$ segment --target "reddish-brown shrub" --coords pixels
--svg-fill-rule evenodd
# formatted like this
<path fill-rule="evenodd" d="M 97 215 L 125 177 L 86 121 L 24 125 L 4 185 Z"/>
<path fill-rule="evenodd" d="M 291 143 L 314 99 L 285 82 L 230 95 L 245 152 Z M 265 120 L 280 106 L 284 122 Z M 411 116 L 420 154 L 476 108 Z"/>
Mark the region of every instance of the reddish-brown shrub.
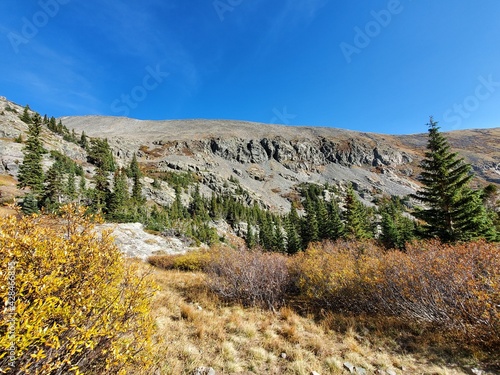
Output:
<path fill-rule="evenodd" d="M 383 275 L 378 286 L 378 294 L 382 308 L 387 312 L 409 320 L 416 320 L 434 323 L 461 333 L 469 340 L 489 345 L 500 344 L 500 245 L 482 242 L 447 245 L 434 241 L 412 243 L 405 253 L 395 251 L 386 254 L 383 261 L 382 270 Z"/>
<path fill-rule="evenodd" d="M 207 267 L 209 288 L 222 298 L 229 301 L 237 301 L 245 305 L 258 306 L 272 309 L 282 306 L 285 301 L 285 294 L 290 285 L 290 280 L 286 256 L 275 253 L 267 253 L 256 250 L 236 250 L 225 247 L 213 251 Z"/>

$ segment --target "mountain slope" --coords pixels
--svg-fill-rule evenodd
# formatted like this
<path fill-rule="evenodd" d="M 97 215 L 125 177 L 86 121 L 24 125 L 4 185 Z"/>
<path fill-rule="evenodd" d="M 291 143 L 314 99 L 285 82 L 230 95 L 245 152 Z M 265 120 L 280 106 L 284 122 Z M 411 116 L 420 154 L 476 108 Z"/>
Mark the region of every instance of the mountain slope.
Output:
<path fill-rule="evenodd" d="M 257 201 L 276 211 L 287 211 L 300 183 L 327 183 L 338 186 L 341 190 L 351 182 L 366 204 L 381 195 L 406 195 L 418 189 L 419 163 L 424 154 L 427 134 L 397 136 L 360 132 L 331 128 L 293 127 L 226 120 L 196 120 L 144 121 L 117 117 L 85 116 L 60 118 L 65 126 L 79 134 L 83 131 L 91 137 L 108 138 L 120 165 L 127 165 L 135 152 L 146 175 L 143 194 L 163 205 L 173 201 L 173 190 L 153 188 L 153 178 L 157 173 L 187 171 L 193 173 L 202 184 L 202 193 L 231 191 L 240 187 L 249 192 L 249 201 Z M 452 146 L 474 166 L 477 184 L 500 183 L 500 128 L 493 129 L 457 131 L 446 134 Z M 28 129 L 19 118 L 23 108 L 0 97 L 0 174 L 16 177 L 19 164 L 22 160 L 22 145 L 13 140 Z M 85 151 L 47 130 L 42 135 L 47 148 L 56 150 L 68 156 L 86 168 L 87 174 L 92 175 L 92 166 L 87 163 Z M 3 194 L 16 195 L 12 190 L 14 185 L 10 179 L 9 189 L 2 183 Z M 45 166 L 51 161 L 46 157 Z"/>
<path fill-rule="evenodd" d="M 371 133 L 364 133 L 332 128 L 294 127 L 225 120 L 196 120 L 144 121 L 125 118 L 93 116 L 61 118 L 64 124 L 78 133 L 82 131 L 91 136 L 107 137 L 115 149 L 115 154 L 125 162 L 137 151 L 141 161 L 151 170 L 160 171 L 179 170 L 192 171 L 200 175 L 206 186 L 213 190 L 231 177 L 236 179 L 259 200 L 274 209 L 286 209 L 290 206 L 287 198 L 297 185 L 304 182 L 332 183 L 343 186 L 352 181 L 359 194 L 368 201 L 378 194 L 407 195 L 419 187 L 416 178 L 419 172 L 418 165 L 424 153 L 427 139 L 427 134 L 396 136 Z M 500 128 L 483 130 L 473 130 L 448 133 L 452 146 L 472 164 L 478 177 L 478 183 L 500 182 Z"/>

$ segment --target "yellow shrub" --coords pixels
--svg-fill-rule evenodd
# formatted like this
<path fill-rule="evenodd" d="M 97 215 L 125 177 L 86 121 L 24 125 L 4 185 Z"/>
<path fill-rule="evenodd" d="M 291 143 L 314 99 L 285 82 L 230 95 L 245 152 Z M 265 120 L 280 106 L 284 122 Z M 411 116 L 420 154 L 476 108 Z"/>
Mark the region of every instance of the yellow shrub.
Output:
<path fill-rule="evenodd" d="M 40 216 L 0 218 L 0 247 L 2 254 L 0 261 L 0 348 L 13 348 L 13 352 L 0 351 L 0 372 L 8 373 L 15 366 L 16 373 L 45 374 L 90 374 L 123 373 L 135 366 L 147 366 L 149 362 L 149 348 L 153 322 L 149 316 L 149 308 L 152 290 L 147 275 L 140 275 L 136 266 L 125 262 L 109 233 L 97 234 L 91 221 L 85 217 L 84 209 L 73 206 L 68 206 L 63 209 L 62 219 L 49 216 Z"/>
<path fill-rule="evenodd" d="M 168 255 L 158 255 L 152 256 L 148 258 L 148 262 L 153 266 L 168 270 L 171 269 L 175 269 L 183 271 L 199 271 L 203 270 L 206 266 L 209 260 L 210 256 L 208 252 L 200 250 L 202 251 L 191 251 L 184 254 Z"/>
<path fill-rule="evenodd" d="M 306 251 L 295 256 L 293 261 L 294 277 L 296 283 L 302 296 L 321 307 L 325 307 L 334 311 L 365 312 L 374 312 L 377 308 L 377 304 L 374 298 L 377 285 L 380 279 L 380 261 L 382 250 L 370 242 L 351 242 L 339 241 L 334 243 L 328 242 L 311 244 Z"/>

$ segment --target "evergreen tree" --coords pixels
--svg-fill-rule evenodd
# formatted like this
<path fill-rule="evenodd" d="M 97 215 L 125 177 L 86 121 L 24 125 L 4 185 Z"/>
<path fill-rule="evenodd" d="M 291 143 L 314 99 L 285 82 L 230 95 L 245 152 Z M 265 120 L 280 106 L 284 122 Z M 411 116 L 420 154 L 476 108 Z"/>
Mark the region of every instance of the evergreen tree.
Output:
<path fill-rule="evenodd" d="M 380 210 L 382 218 L 381 223 L 381 229 L 380 240 L 385 247 L 389 249 L 397 248 L 396 249 L 404 250 L 406 243 L 410 242 L 414 237 L 415 227 L 413 220 L 405 216 L 401 203 L 397 199 L 397 197 L 392 197 L 390 201 L 385 203 L 380 206 Z"/>
<path fill-rule="evenodd" d="M 46 207 L 50 209 L 57 209 L 63 202 L 64 190 L 64 186 L 63 175 L 60 167 L 57 162 L 51 166 L 47 172 L 46 177 L 46 186 L 44 191 L 43 204 Z"/>
<path fill-rule="evenodd" d="M 64 135 L 66 133 L 67 127 L 66 129 L 64 125 L 63 125 L 61 120 L 59 120 L 59 121 L 56 128 L 58 133 L 62 135 Z"/>
<path fill-rule="evenodd" d="M 21 204 L 21 208 L 23 213 L 27 215 L 38 214 L 39 212 L 38 201 L 36 197 L 33 194 L 29 193 L 23 197 L 23 200 Z"/>
<path fill-rule="evenodd" d="M 133 180 L 132 195 L 132 199 L 136 202 L 141 204 L 144 200 L 142 193 L 142 184 L 140 180 L 142 173 L 139 167 L 138 161 L 135 152 L 129 166 L 130 176 Z"/>
<path fill-rule="evenodd" d="M 488 215 L 490 216 L 496 231 L 496 241 L 500 241 L 500 191 L 494 184 L 490 184 L 484 188 L 482 194 L 483 204 L 486 208 Z"/>
<path fill-rule="evenodd" d="M 93 202 L 92 206 L 96 212 L 100 213 L 106 211 L 107 202 L 110 196 L 110 189 L 109 185 L 107 172 L 101 168 L 97 168 L 96 172 L 94 176 L 94 188 L 91 193 Z"/>
<path fill-rule="evenodd" d="M 222 214 L 222 205 L 218 196 L 214 193 L 212 193 L 210 201 L 210 217 L 215 220 L 221 219 L 220 218 Z"/>
<path fill-rule="evenodd" d="M 190 212 L 193 217 L 196 218 L 200 219 L 202 221 L 208 221 L 209 218 L 207 210 L 206 210 L 204 201 L 200 193 L 199 186 L 199 184 L 197 184 L 194 189 L 192 194 L 190 206 Z"/>
<path fill-rule="evenodd" d="M 301 220 L 299 216 L 296 208 L 294 204 L 292 204 L 291 207 L 290 211 L 288 215 L 288 220 L 295 228 L 299 229 L 301 224 Z"/>
<path fill-rule="evenodd" d="M 110 217 L 115 218 L 122 218 L 127 203 L 129 199 L 128 186 L 126 176 L 122 169 L 115 171 L 113 181 L 113 191 L 110 195 L 108 207 L 108 213 Z"/>
<path fill-rule="evenodd" d="M 415 212 L 415 216 L 425 222 L 424 233 L 426 237 L 436 237 L 445 242 L 452 242 L 490 236 L 489 232 L 493 226 L 485 211 L 480 198 L 479 192 L 473 192 L 468 186 L 473 176 L 470 165 L 465 163 L 463 159 L 458 157 L 457 153 L 451 152 L 447 139 L 440 133 L 437 123 L 430 117 L 427 151 L 421 165 L 423 171 L 419 177 L 424 187 L 411 197 L 425 204 L 425 208 Z"/>
<path fill-rule="evenodd" d="M 307 248 L 308 244 L 311 242 L 315 242 L 320 240 L 319 226 L 316 211 L 316 206 L 310 194 L 306 194 L 305 210 L 305 214 L 302 221 L 302 232 L 301 236 L 303 241 L 303 248 Z"/>
<path fill-rule="evenodd" d="M 67 179 L 66 183 L 65 194 L 72 200 L 76 198 L 77 194 L 75 184 L 75 174 L 73 173 L 69 173 Z"/>
<path fill-rule="evenodd" d="M 265 212 L 259 224 L 259 242 L 262 247 L 267 250 L 272 249 L 274 242 L 274 230 L 272 221 Z"/>
<path fill-rule="evenodd" d="M 172 220 L 176 220 L 183 219 L 187 217 L 186 210 L 183 204 L 182 205 L 181 194 L 181 190 L 180 188 L 176 186 L 175 189 L 175 199 L 173 203 L 170 208 L 170 216 Z"/>
<path fill-rule="evenodd" d="M 20 117 L 21 120 L 27 124 L 31 124 L 33 120 L 32 117 L 29 112 L 31 110 L 28 104 L 24 108 L 23 113 Z M 40 125 L 42 122 L 40 117 L 40 119 Z"/>
<path fill-rule="evenodd" d="M 115 172 L 116 166 L 112 152 L 107 139 L 102 139 L 96 138 L 91 140 L 91 144 L 88 153 L 88 158 L 89 162 L 93 164 L 97 167 L 105 171 L 110 172 Z"/>
<path fill-rule="evenodd" d="M 272 249 L 275 251 L 280 252 L 285 252 L 286 248 L 285 239 L 281 223 L 279 219 L 280 218 L 275 218 L 273 221 L 274 232 Z"/>
<path fill-rule="evenodd" d="M 88 138 L 87 137 L 84 131 L 83 130 L 80 139 L 79 144 L 83 149 L 87 150 L 89 146 Z"/>
<path fill-rule="evenodd" d="M 23 162 L 19 169 L 18 179 L 19 183 L 18 185 L 21 189 L 30 188 L 33 194 L 36 196 L 41 194 L 44 188 L 44 175 L 42 167 L 42 158 L 44 153 L 46 153 L 40 138 L 42 125 L 42 120 L 39 114 L 35 114 L 31 123 L 28 124 L 28 136 L 25 146 L 23 150 L 24 156 Z"/>
<path fill-rule="evenodd" d="M 254 230 L 251 224 L 249 223 L 247 223 L 247 234 L 245 239 L 247 247 L 250 249 L 252 249 L 257 245 L 257 241 L 256 240 Z"/>
<path fill-rule="evenodd" d="M 137 157 L 136 153 L 134 153 L 131 161 L 127 170 L 127 176 L 130 178 L 132 178 L 137 175 L 142 178 L 142 174 L 138 164 Z"/>
<path fill-rule="evenodd" d="M 139 175 L 135 174 L 133 178 L 132 197 L 133 201 L 139 204 L 144 203 L 145 199 L 142 194 L 142 183 L 141 183 Z"/>
<path fill-rule="evenodd" d="M 344 225 L 345 236 L 350 239 L 356 239 L 361 240 L 371 238 L 372 234 L 370 228 L 370 222 L 368 213 L 365 207 L 357 197 L 351 184 L 347 191 L 345 206 L 346 209 L 345 214 L 345 227 Z"/>
<path fill-rule="evenodd" d="M 79 189 L 79 196 L 81 197 L 85 197 L 87 193 L 86 182 L 84 175 L 80 176 Z"/>
<path fill-rule="evenodd" d="M 49 121 L 48 128 L 53 132 L 57 132 L 57 126 L 55 117 L 52 116 Z"/>
<path fill-rule="evenodd" d="M 294 223 L 293 215 L 289 214 L 286 220 L 286 227 L 285 225 L 287 240 L 287 253 L 294 254 L 302 250 L 302 240 L 299 235 L 298 224 Z M 294 209 L 293 207 L 292 205 L 292 209 Z"/>
<path fill-rule="evenodd" d="M 319 199 L 317 203 L 317 213 L 318 223 L 319 237 L 321 240 L 325 239 L 329 239 L 331 236 L 330 232 L 331 230 L 329 214 L 326 203 L 323 199 Z"/>
<path fill-rule="evenodd" d="M 340 209 L 337 202 L 333 198 L 328 205 L 328 227 L 327 238 L 334 241 L 340 238 L 344 235 L 344 225 L 341 218 Z"/>
<path fill-rule="evenodd" d="M 489 241 L 493 241 L 497 240 L 498 233 L 494 224 L 494 218 L 487 210 L 483 202 L 482 195 L 482 191 L 474 191 L 467 187 L 462 193 L 462 197 L 461 201 L 462 207 L 462 215 L 458 217 L 459 221 L 462 224 L 458 227 L 461 232 L 460 240 L 464 241 L 475 240 L 483 238 Z"/>

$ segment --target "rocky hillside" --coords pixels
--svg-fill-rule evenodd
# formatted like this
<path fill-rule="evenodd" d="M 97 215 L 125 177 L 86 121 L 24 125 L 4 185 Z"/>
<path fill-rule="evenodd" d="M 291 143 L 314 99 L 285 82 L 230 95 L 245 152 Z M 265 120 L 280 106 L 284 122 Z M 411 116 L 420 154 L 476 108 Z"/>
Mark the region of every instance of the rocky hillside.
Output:
<path fill-rule="evenodd" d="M 233 121 L 196 120 L 162 121 L 143 121 L 124 118 L 93 116 L 61 118 L 64 124 L 78 133 L 84 131 L 91 136 L 108 138 L 115 150 L 116 156 L 124 162 L 128 161 L 133 153 L 137 152 L 144 167 L 151 171 L 191 171 L 197 174 L 207 189 L 218 191 L 222 189 L 225 181 L 237 179 L 243 188 L 251 192 L 251 197 L 276 210 L 288 210 L 289 198 L 298 184 L 305 182 L 320 182 L 344 186 L 351 181 L 360 195 L 367 203 L 379 194 L 406 195 L 418 188 L 418 165 L 425 151 L 427 137 L 425 133 L 416 135 L 398 136 L 356 132 L 331 128 L 292 127 Z M 483 130 L 458 131 L 447 134 L 453 147 L 473 165 L 477 175 L 477 184 L 500 183 L 500 128 Z"/>
<path fill-rule="evenodd" d="M 125 165 L 136 152 L 145 172 L 144 193 L 148 198 L 167 205 L 174 199 L 174 192 L 164 183 L 160 189 L 152 187 L 154 173 L 188 171 L 193 172 L 202 184 L 202 193 L 230 191 L 238 185 L 249 192 L 249 201 L 257 201 L 276 211 L 287 210 L 298 185 L 305 182 L 327 183 L 343 187 L 350 181 L 366 204 L 380 194 L 405 196 L 418 188 L 418 165 L 425 150 L 426 134 L 399 136 L 357 132 L 332 128 L 292 127 L 235 121 L 195 120 L 160 121 L 143 121 L 117 117 L 85 116 L 81 117 L 65 117 L 61 119 L 65 126 L 79 134 L 83 131 L 89 136 L 109 139 L 119 163 Z M 480 130 L 456 131 L 447 134 L 452 146 L 472 164 L 476 172 L 478 184 L 500 183 L 500 128 Z M 18 118 L 24 108 L 0 97 L 0 173 L 3 177 L 1 189 L 3 197 L 17 195 L 14 186 L 19 164 L 22 160 L 22 145 L 13 140 L 26 132 L 27 126 Z M 60 136 L 46 130 L 43 137 L 47 149 L 59 151 L 81 164 L 90 178 L 94 169 L 87 161 L 85 152 L 76 144 L 64 141 Z M 52 162 L 47 155 L 45 162 L 47 167 Z"/>

